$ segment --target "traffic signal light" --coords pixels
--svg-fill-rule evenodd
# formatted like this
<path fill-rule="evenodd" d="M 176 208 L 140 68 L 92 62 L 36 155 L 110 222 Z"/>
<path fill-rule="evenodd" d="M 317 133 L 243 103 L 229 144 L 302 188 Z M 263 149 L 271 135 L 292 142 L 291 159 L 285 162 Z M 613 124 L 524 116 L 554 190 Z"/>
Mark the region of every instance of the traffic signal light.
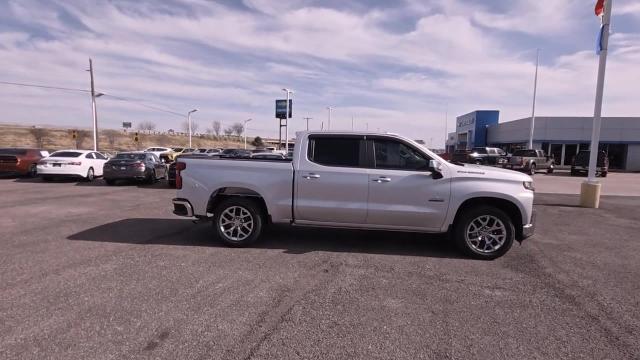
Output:
<path fill-rule="evenodd" d="M 137 132 L 135 132 L 134 137 L 134 142 L 137 142 L 135 143 L 139 142 L 139 133 Z"/>
<path fill-rule="evenodd" d="M 72 138 L 73 140 L 77 139 L 77 130 L 72 130 Z"/>

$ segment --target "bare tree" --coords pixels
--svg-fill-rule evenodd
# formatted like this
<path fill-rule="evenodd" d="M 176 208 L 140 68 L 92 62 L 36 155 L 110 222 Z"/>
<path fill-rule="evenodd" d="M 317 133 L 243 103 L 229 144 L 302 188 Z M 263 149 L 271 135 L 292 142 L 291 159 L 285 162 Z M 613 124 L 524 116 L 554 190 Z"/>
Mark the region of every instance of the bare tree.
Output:
<path fill-rule="evenodd" d="M 232 127 L 228 127 L 223 130 L 225 135 L 228 136 L 230 136 L 234 133 L 234 129 Z"/>
<path fill-rule="evenodd" d="M 76 132 L 76 136 L 75 143 L 76 149 L 81 149 L 83 146 L 83 141 L 89 137 L 89 132 L 86 130 L 77 130 Z"/>
<path fill-rule="evenodd" d="M 216 137 L 218 137 L 220 136 L 221 128 L 221 122 L 216 120 L 217 121 L 213 121 L 212 126 L 213 132 L 214 132 Z"/>
<path fill-rule="evenodd" d="M 244 125 L 238 121 L 231 126 L 232 131 L 239 137 L 243 134 L 244 130 Z"/>
<path fill-rule="evenodd" d="M 137 129 L 141 131 L 146 131 L 149 133 L 150 133 L 156 129 L 156 125 L 154 122 L 148 121 L 142 121 L 137 125 Z"/>
<path fill-rule="evenodd" d="M 34 128 L 29 129 L 30 134 L 33 136 L 36 141 L 38 149 L 39 148 L 43 148 L 44 146 L 44 140 L 46 136 L 48 136 L 49 133 L 47 129 L 36 127 L 32 127 Z"/>
<path fill-rule="evenodd" d="M 102 132 L 105 136 L 110 147 L 113 149 L 116 141 L 120 134 L 121 133 L 117 130 L 107 129 L 108 130 L 103 130 Z"/>
<path fill-rule="evenodd" d="M 185 120 L 181 125 L 183 131 L 188 135 L 189 131 L 189 125 L 187 120 Z M 192 134 L 194 134 L 198 131 L 199 127 L 198 123 L 197 123 L 192 120 L 191 126 Z"/>

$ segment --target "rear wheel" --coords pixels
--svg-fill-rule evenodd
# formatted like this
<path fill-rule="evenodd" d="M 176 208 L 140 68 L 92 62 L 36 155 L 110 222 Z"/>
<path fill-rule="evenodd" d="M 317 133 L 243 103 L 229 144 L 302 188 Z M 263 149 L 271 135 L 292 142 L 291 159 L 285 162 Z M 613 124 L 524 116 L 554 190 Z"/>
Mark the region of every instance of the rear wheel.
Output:
<path fill-rule="evenodd" d="M 230 197 L 218 205 L 214 211 L 214 218 L 213 225 L 218 236 L 225 244 L 235 247 L 242 247 L 247 246 L 256 241 L 261 234 L 264 220 L 263 210 L 256 201 L 240 197 Z"/>
<path fill-rule="evenodd" d="M 550 164 L 547 170 L 548 175 L 549 174 L 553 173 L 554 169 L 554 165 L 552 164 L 551 166 Z"/>
<path fill-rule="evenodd" d="M 90 182 L 94 180 L 95 176 L 93 168 L 89 168 L 87 172 L 87 174 L 85 178 L 86 181 Z"/>
<path fill-rule="evenodd" d="M 529 172 L 528 172 L 531 176 L 535 175 L 536 171 L 536 165 L 535 163 L 531 163 L 529 167 Z"/>
<path fill-rule="evenodd" d="M 601 172 L 600 176 L 603 177 L 607 177 L 608 172 L 606 171 L 602 171 L 604 172 Z"/>
<path fill-rule="evenodd" d="M 471 208 L 462 213 L 454 226 L 454 240 L 458 248 L 467 255 L 474 258 L 484 260 L 491 260 L 499 257 L 503 255 L 509 250 L 513 243 L 515 236 L 515 232 L 513 222 L 506 213 L 497 208 L 489 206 L 480 206 Z"/>
<path fill-rule="evenodd" d="M 152 170 L 146 181 L 149 184 L 154 184 L 157 180 L 157 179 L 156 175 L 155 170 Z"/>

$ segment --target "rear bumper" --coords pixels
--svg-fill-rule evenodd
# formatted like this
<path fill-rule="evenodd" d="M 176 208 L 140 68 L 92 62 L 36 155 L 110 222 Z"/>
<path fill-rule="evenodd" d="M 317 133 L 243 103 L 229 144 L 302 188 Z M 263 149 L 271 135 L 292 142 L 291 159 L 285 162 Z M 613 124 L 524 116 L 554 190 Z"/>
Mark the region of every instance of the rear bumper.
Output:
<path fill-rule="evenodd" d="M 522 230 L 522 235 L 521 235 L 519 240 L 523 240 L 530 237 L 534 235 L 535 231 L 536 215 L 535 209 L 532 213 L 532 215 L 530 223 L 528 224 L 523 225 Z"/>
<path fill-rule="evenodd" d="M 175 215 L 188 217 L 192 217 L 194 216 L 193 212 L 193 208 L 189 201 L 185 199 L 179 198 L 173 198 L 172 201 L 174 209 L 173 212 Z"/>
<path fill-rule="evenodd" d="M 103 176 L 106 179 L 120 180 L 131 179 L 143 179 L 147 177 L 148 172 L 146 168 L 144 170 L 132 169 L 121 170 L 119 169 L 115 170 L 111 168 L 105 166 Z"/>
<path fill-rule="evenodd" d="M 44 166 L 37 166 L 37 174 L 40 176 L 47 176 L 70 177 L 82 177 L 86 176 L 87 171 L 83 168 L 79 167 L 70 167 L 64 166 L 60 167 Z"/>

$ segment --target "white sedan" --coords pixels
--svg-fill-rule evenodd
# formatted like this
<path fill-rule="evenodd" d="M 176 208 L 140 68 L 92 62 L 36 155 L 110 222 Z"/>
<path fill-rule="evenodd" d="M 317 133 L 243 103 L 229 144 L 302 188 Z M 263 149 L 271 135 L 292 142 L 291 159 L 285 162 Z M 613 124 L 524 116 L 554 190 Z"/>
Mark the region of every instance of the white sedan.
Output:
<path fill-rule="evenodd" d="M 91 181 L 97 176 L 102 176 L 104 163 L 108 160 L 105 156 L 98 152 L 87 150 L 61 150 L 53 153 L 49 156 L 39 161 L 37 165 L 37 173 L 43 180 L 48 181 L 56 177 L 79 177 Z"/>
<path fill-rule="evenodd" d="M 152 147 L 145 149 L 144 152 L 151 153 L 155 154 L 156 156 L 160 157 L 160 154 L 172 151 L 172 149 L 171 148 L 163 147 Z"/>

